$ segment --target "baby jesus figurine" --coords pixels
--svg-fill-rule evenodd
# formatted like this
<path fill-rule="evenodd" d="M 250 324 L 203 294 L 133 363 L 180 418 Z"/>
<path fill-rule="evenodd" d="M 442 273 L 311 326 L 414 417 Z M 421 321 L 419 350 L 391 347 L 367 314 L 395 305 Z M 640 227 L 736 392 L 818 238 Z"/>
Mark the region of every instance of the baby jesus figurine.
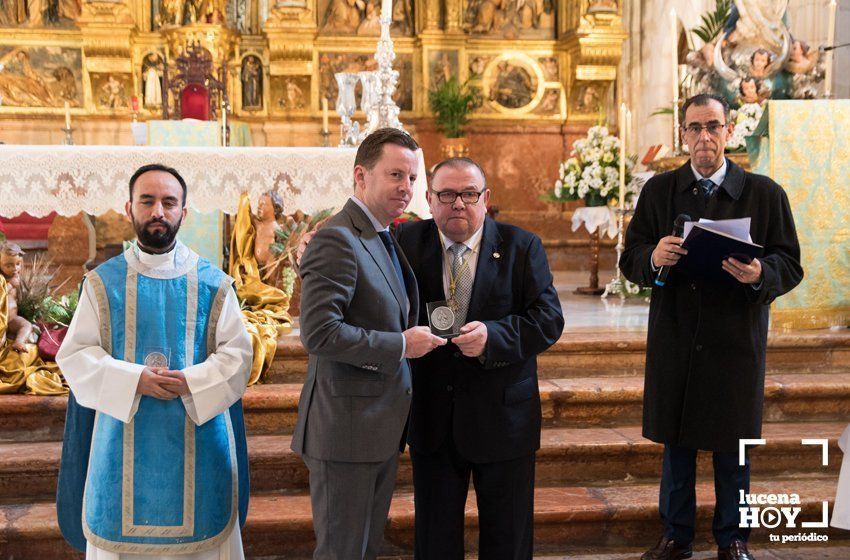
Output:
<path fill-rule="evenodd" d="M 20 274 L 22 266 L 24 253 L 18 244 L 6 242 L 0 250 L 0 272 L 6 280 L 7 304 L 7 330 L 0 338 L 1 343 L 5 337 L 11 339 L 11 346 L 18 354 L 27 352 L 26 344 L 34 342 L 33 325 L 26 319 L 18 315 L 17 294 L 20 284 Z"/>
<path fill-rule="evenodd" d="M 284 209 L 283 200 L 276 191 L 269 191 L 259 197 L 256 213 L 250 217 L 255 230 L 254 255 L 260 269 L 262 281 L 275 286 L 278 271 L 276 266 L 270 268 L 266 267 L 273 258 L 270 249 L 271 244 L 276 241 L 275 234 L 282 228 L 278 220 L 282 217 Z"/>

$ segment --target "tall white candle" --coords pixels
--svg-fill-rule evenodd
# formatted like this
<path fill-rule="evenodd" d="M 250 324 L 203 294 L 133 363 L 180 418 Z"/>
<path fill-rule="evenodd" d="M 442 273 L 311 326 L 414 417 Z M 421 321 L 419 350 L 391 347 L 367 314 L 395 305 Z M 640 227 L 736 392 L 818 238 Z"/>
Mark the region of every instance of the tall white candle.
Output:
<path fill-rule="evenodd" d="M 625 204 L 625 164 L 626 150 L 627 120 L 628 110 L 625 103 L 621 103 L 619 113 L 619 136 L 620 142 L 619 165 L 619 208 L 623 211 Z"/>
<path fill-rule="evenodd" d="M 678 48 L 678 20 L 675 8 L 670 11 L 671 26 L 672 56 L 671 54 L 672 66 L 672 99 L 674 104 L 677 104 L 679 100 L 679 71 Z"/>
<path fill-rule="evenodd" d="M 329 129 L 328 114 L 328 101 L 327 97 L 322 97 L 322 110 L 323 126 L 322 131 L 327 133 Z"/>
<path fill-rule="evenodd" d="M 827 42 L 827 46 L 833 46 L 835 42 L 835 31 L 837 4 L 837 0 L 830 0 L 829 5 L 828 35 Z M 825 75 L 825 97 L 830 97 L 832 92 L 833 66 L 833 62 L 834 50 L 827 51 Z"/>
<path fill-rule="evenodd" d="M 65 119 L 65 126 L 66 130 L 71 128 L 70 106 L 68 101 L 64 101 Z"/>
<path fill-rule="evenodd" d="M 392 0 L 382 0 L 381 9 L 381 18 L 392 18 Z"/>

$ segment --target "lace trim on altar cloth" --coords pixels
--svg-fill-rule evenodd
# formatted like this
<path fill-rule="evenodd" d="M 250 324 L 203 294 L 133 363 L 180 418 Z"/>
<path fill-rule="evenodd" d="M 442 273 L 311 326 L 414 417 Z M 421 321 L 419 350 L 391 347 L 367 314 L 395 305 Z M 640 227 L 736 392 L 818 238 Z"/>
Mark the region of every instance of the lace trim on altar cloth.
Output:
<path fill-rule="evenodd" d="M 0 216 L 14 217 L 25 211 L 38 218 L 54 211 L 63 216 L 72 216 L 82 212 L 99 216 L 110 210 L 122 213 L 127 200 L 129 178 L 138 167 L 151 163 L 161 163 L 178 169 L 188 184 L 188 206 L 199 212 L 221 211 L 235 215 L 241 192 L 248 192 L 254 209 L 261 194 L 276 189 L 283 199 L 286 212 L 301 210 L 309 214 L 330 207 L 340 208 L 353 192 L 353 164 L 356 151 L 350 148 L 251 148 L 118 146 L 42 146 L 0 145 Z"/>

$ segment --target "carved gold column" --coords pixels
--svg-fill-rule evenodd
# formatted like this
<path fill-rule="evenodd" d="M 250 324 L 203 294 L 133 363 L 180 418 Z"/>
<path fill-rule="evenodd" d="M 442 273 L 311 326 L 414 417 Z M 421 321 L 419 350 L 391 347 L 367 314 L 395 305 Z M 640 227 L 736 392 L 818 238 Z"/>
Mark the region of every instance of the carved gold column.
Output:
<path fill-rule="evenodd" d="M 622 46 L 627 36 L 622 21 L 623 0 L 617 1 L 614 5 L 596 0 L 566 0 L 558 18 L 559 34 L 558 50 L 562 53 L 561 57 L 567 71 L 565 84 L 568 94 L 568 122 L 592 124 L 609 117 L 608 93 L 617 78 L 618 67 L 622 54 Z"/>
<path fill-rule="evenodd" d="M 462 19 L 461 0 L 445 0 L 445 29 L 447 34 L 462 34 Z"/>
<path fill-rule="evenodd" d="M 321 107 L 318 97 L 318 68 L 314 67 L 314 47 L 317 30 L 317 21 L 322 21 L 324 14 L 317 14 L 318 0 L 305 0 L 299 7 L 292 2 L 274 4 L 274 0 L 270 0 L 270 13 L 265 25 L 264 31 L 268 42 L 268 56 L 269 90 L 274 96 L 285 96 L 286 84 L 290 81 L 300 85 L 303 94 L 307 99 L 303 110 L 295 110 L 297 114 L 310 114 L 319 118 Z M 287 124 L 279 121 L 266 123 L 266 138 L 269 145 L 286 144 Z M 302 138 L 297 139 L 304 145 L 320 145 L 321 120 L 316 118 L 316 134 L 313 140 Z M 270 111 L 275 110 L 276 98 L 269 98 Z"/>
<path fill-rule="evenodd" d="M 77 23 L 81 30 L 86 73 L 89 75 L 89 82 L 86 86 L 85 99 L 86 107 L 89 112 L 97 111 L 96 100 L 99 93 L 99 88 L 105 76 L 112 76 L 123 84 L 128 96 L 132 96 L 134 90 L 131 49 L 131 39 L 135 24 L 127 1 L 90 1 L 83 2 L 81 15 Z"/>
<path fill-rule="evenodd" d="M 419 5 L 425 5 L 425 17 L 424 24 L 421 32 L 426 34 L 440 31 L 440 0 L 426 0 Z"/>

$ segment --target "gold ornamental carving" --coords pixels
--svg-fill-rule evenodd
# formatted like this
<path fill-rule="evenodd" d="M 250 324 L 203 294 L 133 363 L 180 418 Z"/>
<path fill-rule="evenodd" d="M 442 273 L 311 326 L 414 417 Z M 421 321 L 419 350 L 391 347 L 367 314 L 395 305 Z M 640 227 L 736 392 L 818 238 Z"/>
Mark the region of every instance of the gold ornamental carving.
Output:
<path fill-rule="evenodd" d="M 560 41 L 559 48 L 569 62 L 566 74 L 568 90 L 568 122 L 590 124 L 606 119 L 608 91 L 615 82 L 622 53 L 622 45 L 627 36 L 622 23 L 622 0 L 568 0 L 559 18 Z"/>
<path fill-rule="evenodd" d="M 187 45 L 196 43 L 209 51 L 216 63 L 228 61 L 233 54 L 235 48 L 239 41 L 239 35 L 230 29 L 217 24 L 196 23 L 191 25 L 169 29 L 165 35 L 170 52 L 177 54 L 183 51 Z"/>

